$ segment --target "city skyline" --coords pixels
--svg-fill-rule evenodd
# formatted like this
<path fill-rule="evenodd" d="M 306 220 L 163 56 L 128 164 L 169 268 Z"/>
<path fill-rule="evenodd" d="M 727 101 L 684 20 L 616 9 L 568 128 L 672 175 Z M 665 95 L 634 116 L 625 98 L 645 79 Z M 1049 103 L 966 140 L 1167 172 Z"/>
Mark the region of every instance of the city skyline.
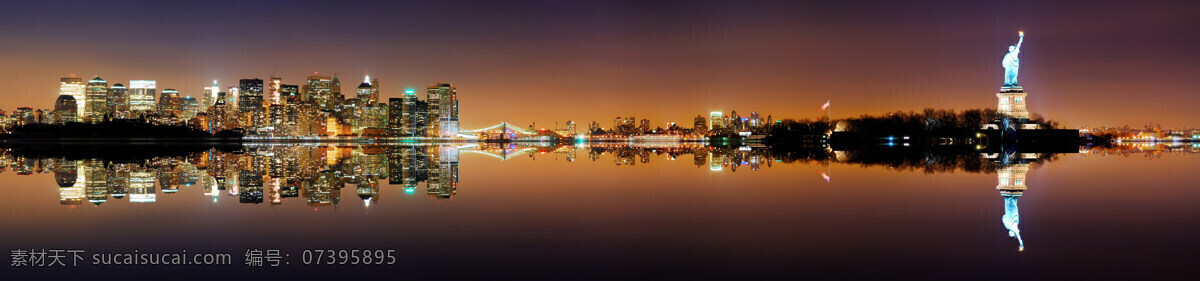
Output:
<path fill-rule="evenodd" d="M 284 77 L 284 84 L 297 84 L 310 72 L 350 74 L 368 73 L 385 81 L 379 99 L 402 97 L 404 89 L 419 89 L 431 81 L 448 81 L 473 94 L 470 102 L 463 103 L 462 128 L 478 128 L 504 121 L 521 124 L 574 120 L 579 123 L 630 115 L 686 125 L 696 113 L 750 108 L 782 118 L 810 118 L 822 115 L 815 110 L 828 99 L 843 117 L 926 108 L 966 109 L 991 107 L 1002 69 L 995 66 L 1015 27 L 1026 30 L 1030 35 L 1022 84 L 1030 90 L 1030 110 L 1071 127 L 1161 124 L 1170 128 L 1195 126 L 1185 120 L 1200 118 L 1189 106 L 1200 100 L 1195 94 L 1196 49 L 1200 38 L 1183 30 L 1196 22 L 1175 4 L 1098 5 L 1083 9 L 1057 3 L 1019 2 L 1002 4 L 952 3 L 926 8 L 851 3 L 808 5 L 782 3 L 714 4 L 557 3 L 500 5 L 481 3 L 394 3 L 375 8 L 304 3 L 279 5 L 263 2 L 222 5 L 162 3 L 110 3 L 84 10 L 82 2 L 50 7 L 43 3 L 15 3 L 31 13 L 4 17 L 5 29 L 15 39 L 0 48 L 0 61 L 23 68 L 7 68 L 0 78 L 9 88 L 0 98 L 6 111 L 18 107 L 51 108 L 58 90 L 52 81 L 72 73 L 87 80 L 94 74 L 114 82 L 148 78 L 195 98 L 215 79 L 228 86 L 245 77 Z M 414 10 L 451 9 L 460 21 L 450 24 L 421 24 L 431 17 Z M 102 12 L 110 16 L 93 23 L 101 36 L 84 40 L 83 12 Z M 151 15 L 153 24 L 121 18 L 142 13 Z M 320 13 L 330 16 L 329 22 L 310 22 L 305 17 Z M 234 39 L 257 33 L 265 40 L 243 43 Z M 329 38 L 314 41 L 304 35 L 312 31 Z M 260 17 L 247 17 L 251 11 L 268 11 Z M 511 110 L 530 105 L 535 110 Z"/>

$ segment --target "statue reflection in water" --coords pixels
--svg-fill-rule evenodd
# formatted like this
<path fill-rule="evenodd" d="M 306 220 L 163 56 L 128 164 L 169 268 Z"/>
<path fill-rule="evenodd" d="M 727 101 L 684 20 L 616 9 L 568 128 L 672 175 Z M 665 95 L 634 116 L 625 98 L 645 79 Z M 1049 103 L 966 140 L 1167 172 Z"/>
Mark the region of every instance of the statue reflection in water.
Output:
<path fill-rule="evenodd" d="M 1020 235 L 1020 231 L 1018 225 L 1019 224 L 1018 201 L 1020 195 L 1004 195 L 1004 200 L 1005 212 L 1002 218 L 1002 221 L 1008 230 L 1008 235 L 1017 239 L 1019 245 L 1018 247 L 1018 251 L 1024 251 L 1023 241 Z"/>
<path fill-rule="evenodd" d="M 1018 251 L 1024 251 L 1024 246 L 1019 227 L 1020 218 L 1018 210 L 1018 200 L 1023 194 L 1027 187 L 1025 182 L 1027 173 L 1030 167 L 1029 161 L 1040 158 L 1038 154 L 1028 153 L 1010 153 L 1002 152 L 997 155 L 985 155 L 985 157 L 993 159 L 999 166 L 997 173 L 999 183 L 996 188 L 1000 191 L 1004 201 L 1004 213 L 1001 219 L 1003 224 L 1007 230 L 1009 236 L 1015 238 L 1018 243 Z"/>

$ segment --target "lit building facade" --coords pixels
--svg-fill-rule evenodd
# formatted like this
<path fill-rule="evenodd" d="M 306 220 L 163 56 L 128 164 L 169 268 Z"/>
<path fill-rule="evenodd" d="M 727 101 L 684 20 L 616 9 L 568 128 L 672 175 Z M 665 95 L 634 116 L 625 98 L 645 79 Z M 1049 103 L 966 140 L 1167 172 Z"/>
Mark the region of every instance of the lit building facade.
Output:
<path fill-rule="evenodd" d="M 131 80 L 128 87 L 129 97 L 129 105 L 132 115 L 141 115 L 155 110 L 156 108 L 155 98 L 156 90 L 156 81 L 152 80 Z"/>
<path fill-rule="evenodd" d="M 99 123 L 105 120 L 110 114 L 108 99 L 109 91 L 107 82 L 99 77 L 89 80 L 85 90 L 85 105 L 83 117 L 84 121 L 88 123 Z"/>
<path fill-rule="evenodd" d="M 60 79 L 59 95 L 70 95 L 75 100 L 77 107 L 75 112 L 80 113 L 85 112 L 85 98 L 86 100 L 85 87 L 82 78 L 74 77 L 64 77 Z"/>

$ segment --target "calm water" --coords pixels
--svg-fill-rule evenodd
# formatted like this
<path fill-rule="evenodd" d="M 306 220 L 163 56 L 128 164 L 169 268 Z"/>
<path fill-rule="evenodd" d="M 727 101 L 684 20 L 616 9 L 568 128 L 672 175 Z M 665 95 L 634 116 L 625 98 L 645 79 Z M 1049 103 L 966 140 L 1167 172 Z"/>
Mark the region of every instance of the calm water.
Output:
<path fill-rule="evenodd" d="M 187 156 L 134 160 L 40 158 L 11 152 L 4 156 L 1 236 L 9 265 L 15 250 L 84 250 L 79 266 L 5 267 L 14 279 L 76 277 L 315 278 L 381 275 L 395 279 L 524 278 L 617 279 L 890 279 L 905 278 L 1006 279 L 1013 277 L 1043 279 L 1126 279 L 1197 278 L 1200 247 L 1199 156 L 1191 145 L 1172 147 L 1122 147 L 1056 155 L 903 153 L 898 155 L 811 150 L 781 151 L 758 147 L 652 146 L 523 147 L 519 146 L 256 146 L 233 152 L 208 151 Z M 144 253 L 230 253 L 229 265 L 91 265 L 93 254 L 134 252 Z M 394 264 L 348 265 L 304 264 L 305 250 L 393 250 Z M 247 250 L 280 250 L 282 264 L 276 267 L 245 265 Z"/>

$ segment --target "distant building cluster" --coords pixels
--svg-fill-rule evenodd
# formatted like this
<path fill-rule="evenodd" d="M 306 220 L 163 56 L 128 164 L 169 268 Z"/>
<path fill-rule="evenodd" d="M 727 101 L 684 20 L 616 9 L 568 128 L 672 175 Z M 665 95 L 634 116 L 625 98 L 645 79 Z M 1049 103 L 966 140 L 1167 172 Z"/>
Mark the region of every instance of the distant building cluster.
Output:
<path fill-rule="evenodd" d="M 1165 129 L 1158 125 L 1148 125 L 1142 128 L 1132 128 L 1128 126 L 1118 127 L 1105 127 L 1089 128 L 1085 127 L 1081 129 L 1081 133 L 1087 133 L 1099 135 L 1112 135 L 1116 141 L 1127 142 L 1200 142 L 1200 129 L 1191 128 L 1173 129 Z"/>
<path fill-rule="evenodd" d="M 380 101 L 380 82 L 367 76 L 350 97 L 343 95 L 341 82 L 335 73 L 332 77 L 313 74 L 301 85 L 284 84 L 282 78 L 273 77 L 266 81 L 257 78 L 241 79 L 237 85 L 222 90 L 216 81 L 197 98 L 182 96 L 178 90 L 170 88 L 159 90 L 155 80 L 131 80 L 126 84 L 111 84 L 99 77 L 86 81 L 77 77 L 65 77 L 60 79 L 57 99 L 53 109 L 36 109 L 22 106 L 10 115 L 0 113 L 0 126 L 4 129 L 29 124 L 101 123 L 112 120 L 142 120 L 152 124 L 186 126 L 210 132 L 226 130 L 241 131 L 249 135 L 265 137 L 309 137 L 320 136 L 343 137 L 378 137 L 383 136 L 449 138 L 458 136 L 459 104 L 456 88 L 452 84 L 438 82 L 426 88 L 424 100 L 419 99 L 414 90 L 406 90 L 402 97 Z"/>
<path fill-rule="evenodd" d="M 765 134 L 774 122 L 773 118 L 769 114 L 764 118 L 756 111 L 747 116 L 741 116 L 734 110 L 727 115 L 722 112 L 712 112 L 708 116 L 698 115 L 693 119 L 693 123 L 690 129 L 680 126 L 672 121 L 660 126 L 652 126 L 649 119 L 638 119 L 632 116 L 628 117 L 617 116 L 613 121 L 612 127 L 602 128 L 599 122 L 592 122 L 589 126 L 588 131 L 591 136 L 630 136 L 663 134 L 676 135 L 680 134 L 709 135 Z"/>

